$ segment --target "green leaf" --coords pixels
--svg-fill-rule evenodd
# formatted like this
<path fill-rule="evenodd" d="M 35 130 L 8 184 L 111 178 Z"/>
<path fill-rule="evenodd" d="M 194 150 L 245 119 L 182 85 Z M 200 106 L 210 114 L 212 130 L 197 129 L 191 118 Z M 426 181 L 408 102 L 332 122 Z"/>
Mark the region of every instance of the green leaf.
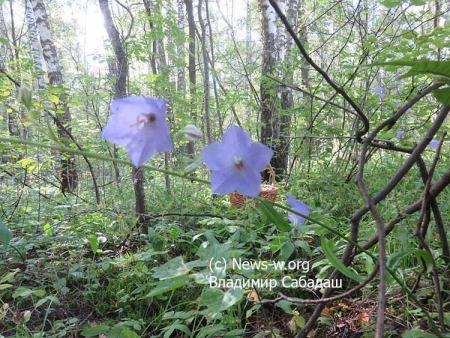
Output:
<path fill-rule="evenodd" d="M 445 105 L 450 105 L 450 88 L 444 88 L 442 89 L 438 89 L 433 91 L 432 93 L 435 98 L 441 103 Z"/>
<path fill-rule="evenodd" d="M 284 310 L 285 313 L 290 314 L 292 313 L 292 309 L 291 307 L 293 303 L 290 302 L 286 300 L 280 300 L 282 301 L 278 301 L 275 305 L 280 308 Z"/>
<path fill-rule="evenodd" d="M 396 7 L 402 4 L 402 0 L 380 0 L 381 4 L 388 8 L 391 8 Z"/>
<path fill-rule="evenodd" d="M 10 284 L 0 284 L 0 291 L 11 287 L 13 286 Z"/>
<path fill-rule="evenodd" d="M 49 95 L 49 98 L 48 96 L 49 101 L 55 104 L 58 104 L 59 103 L 59 99 L 58 96 L 54 95 Z"/>
<path fill-rule="evenodd" d="M 410 3 L 413 5 L 417 6 L 421 6 L 426 4 L 426 1 L 424 0 L 410 0 Z"/>
<path fill-rule="evenodd" d="M 163 338 L 168 338 L 173 337 L 172 333 L 176 330 L 182 331 L 183 332 L 189 337 L 193 336 L 192 335 L 191 331 L 189 329 L 186 325 L 182 324 L 178 321 L 175 322 L 168 327 L 164 329 L 166 330 L 164 335 Z"/>
<path fill-rule="evenodd" d="M 272 204 L 270 204 L 267 200 L 263 199 L 259 199 L 260 207 L 261 210 L 271 223 L 272 223 L 281 231 L 290 231 L 292 228 L 285 218 L 273 208 Z"/>
<path fill-rule="evenodd" d="M 292 254 L 294 252 L 295 248 L 294 244 L 290 241 L 286 241 L 281 245 L 280 250 L 279 260 L 283 261 L 288 259 Z"/>
<path fill-rule="evenodd" d="M 193 162 L 185 167 L 184 170 L 184 174 L 186 175 L 191 173 L 195 171 L 197 167 L 201 166 L 203 164 L 203 160 L 200 156 L 200 158 L 198 158 Z"/>
<path fill-rule="evenodd" d="M 201 300 L 203 304 L 207 306 L 208 310 L 215 312 L 220 312 L 225 310 L 229 308 L 235 304 L 243 298 L 243 290 L 239 288 L 228 289 L 225 293 L 221 289 L 215 288 L 208 288 L 202 293 Z"/>
<path fill-rule="evenodd" d="M 406 332 L 401 336 L 404 338 L 438 338 L 436 335 L 429 333 L 423 331 L 418 328 L 415 328 Z"/>
<path fill-rule="evenodd" d="M 11 240 L 13 237 L 13 235 L 11 231 L 0 221 L 0 243 L 3 243 L 8 244 Z"/>
<path fill-rule="evenodd" d="M 99 324 L 99 325 L 92 327 L 84 328 L 81 333 L 82 336 L 89 337 L 94 337 L 100 335 L 100 334 L 108 332 L 110 328 L 109 325 L 105 324 Z"/>
<path fill-rule="evenodd" d="M 400 263 L 400 260 L 407 256 L 412 255 L 419 259 L 422 258 L 425 263 L 427 268 L 426 273 L 430 273 L 432 270 L 433 264 L 432 259 L 428 253 L 426 251 L 418 249 L 410 249 L 405 251 L 396 253 L 391 255 L 388 259 L 386 264 L 390 268 L 395 271 L 398 267 Z"/>
<path fill-rule="evenodd" d="M 153 277 L 161 280 L 170 279 L 184 275 L 189 274 L 190 268 L 184 263 L 182 255 L 174 258 L 162 265 L 153 269 L 154 273 L 153 272 Z"/>
<path fill-rule="evenodd" d="M 96 236 L 92 234 L 90 235 L 89 236 L 89 241 L 91 248 L 92 252 L 95 254 L 97 251 L 99 246 L 99 242 L 98 241 L 97 236 Z"/>
<path fill-rule="evenodd" d="M 449 78 L 450 76 L 450 61 L 441 61 L 423 60 L 417 61 L 401 60 L 389 61 L 391 62 L 377 63 L 369 66 L 381 66 L 385 65 L 398 66 L 404 66 L 411 67 L 410 71 L 407 74 L 411 76 L 413 75 L 422 74 L 443 76 Z"/>
<path fill-rule="evenodd" d="M 325 236 L 322 236 L 321 241 L 321 245 L 326 257 L 329 261 L 331 265 L 344 275 L 360 283 L 364 281 L 364 277 L 357 274 L 344 265 L 334 254 L 333 250 L 334 244 L 333 240 L 327 240 Z"/>
<path fill-rule="evenodd" d="M 108 338 L 139 338 L 140 336 L 136 333 L 130 329 L 124 326 L 115 326 L 112 330 L 107 333 Z"/>
<path fill-rule="evenodd" d="M 153 297 L 162 294 L 166 292 L 172 291 L 179 288 L 184 286 L 188 281 L 189 280 L 187 276 L 180 276 L 172 279 L 164 280 L 163 280 L 157 283 L 157 285 L 151 292 L 147 294 L 144 298 Z"/>

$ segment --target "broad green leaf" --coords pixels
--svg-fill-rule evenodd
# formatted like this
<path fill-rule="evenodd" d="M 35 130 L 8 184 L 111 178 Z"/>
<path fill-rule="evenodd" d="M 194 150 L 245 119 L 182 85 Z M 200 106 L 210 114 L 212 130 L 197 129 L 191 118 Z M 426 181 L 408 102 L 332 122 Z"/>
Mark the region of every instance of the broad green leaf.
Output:
<path fill-rule="evenodd" d="M 11 240 L 13 237 L 13 235 L 11 231 L 0 221 L 0 243 L 3 243 L 8 244 Z"/>
<path fill-rule="evenodd" d="M 182 331 L 183 332 L 189 337 L 193 336 L 192 335 L 191 331 L 189 329 L 186 325 L 182 324 L 178 321 L 167 327 L 165 333 L 163 337 L 166 338 L 168 338 L 173 337 L 172 333 L 176 330 Z"/>
<path fill-rule="evenodd" d="M 282 215 L 275 210 L 271 204 L 267 201 L 263 199 L 259 199 L 260 207 L 260 208 L 263 213 L 268 219 L 271 222 L 281 231 L 289 231 L 293 228 L 290 225 Z"/>
<path fill-rule="evenodd" d="M 35 308 L 37 308 L 39 307 L 48 301 L 52 302 L 50 303 L 55 303 L 56 305 L 60 305 L 60 303 L 59 299 L 55 296 L 50 295 L 46 297 L 41 299 L 36 303 Z"/>
<path fill-rule="evenodd" d="M 189 274 L 190 268 L 184 263 L 182 255 L 172 259 L 160 266 L 153 269 L 153 277 L 161 280 L 170 279 L 184 275 Z"/>
<path fill-rule="evenodd" d="M 91 248 L 92 252 L 95 254 L 97 252 L 99 245 L 99 243 L 97 238 L 98 237 L 93 234 L 89 235 L 89 241 Z"/>
<path fill-rule="evenodd" d="M 0 291 L 11 287 L 13 286 L 10 284 L 0 284 Z"/>
<path fill-rule="evenodd" d="M 324 235 L 321 239 L 321 245 L 323 250 L 326 257 L 329 261 L 331 265 L 344 275 L 360 283 L 364 281 L 364 277 L 357 274 L 344 265 L 341 260 L 340 260 L 334 255 L 333 248 L 333 240 L 327 240 Z"/>
<path fill-rule="evenodd" d="M 107 333 L 107 337 L 110 338 L 139 338 L 140 336 L 136 333 L 130 329 L 124 326 L 115 326 L 112 330 Z"/>
<path fill-rule="evenodd" d="M 54 95 L 49 95 L 48 99 L 53 103 L 57 104 L 59 103 L 59 99 L 58 96 Z"/>
<path fill-rule="evenodd" d="M 234 288 L 227 290 L 229 291 L 224 292 L 220 289 L 216 288 L 208 288 L 202 293 L 201 300 L 203 304 L 207 306 L 208 310 L 215 312 L 220 312 L 229 308 L 235 304 L 243 298 L 243 290 L 239 288 Z"/>
<path fill-rule="evenodd" d="M 186 276 L 180 276 L 172 279 L 164 280 L 163 280 L 157 283 L 156 287 L 144 297 L 144 298 L 157 296 L 166 292 L 172 291 L 181 287 L 185 285 L 188 281 L 188 277 Z"/>
<path fill-rule="evenodd" d="M 423 331 L 418 328 L 415 328 L 406 332 L 401 336 L 404 338 L 438 338 L 436 335 L 429 333 Z"/>
<path fill-rule="evenodd" d="M 423 0 L 410 0 L 410 2 L 412 5 L 419 6 L 425 5 L 427 1 Z"/>
<path fill-rule="evenodd" d="M 108 332 L 110 328 L 109 325 L 105 324 L 99 324 L 99 325 L 91 327 L 84 328 L 81 332 L 81 335 L 87 337 L 94 337 L 100 335 L 100 334 Z"/>
<path fill-rule="evenodd" d="M 400 60 L 390 61 L 391 62 L 377 63 L 369 66 L 381 66 L 385 65 L 398 66 L 404 66 L 411 67 L 410 71 L 406 74 L 413 75 L 422 74 L 443 76 L 446 77 L 450 77 L 450 61 L 440 61 L 424 60 L 416 61 Z"/>
<path fill-rule="evenodd" d="M 293 244 L 290 240 L 285 242 L 281 245 L 280 250 L 279 260 L 284 261 L 288 259 L 292 254 L 294 252 L 295 248 L 294 244 Z"/>
<path fill-rule="evenodd" d="M 412 255 L 419 259 L 422 258 L 425 263 L 427 268 L 426 273 L 431 273 L 433 264 L 432 259 L 428 253 L 426 251 L 418 249 L 410 249 L 405 251 L 392 254 L 388 259 L 386 264 L 389 267 L 393 270 L 397 269 L 401 259 L 402 259 L 407 256 Z"/>
<path fill-rule="evenodd" d="M 442 89 L 438 89 L 433 91 L 432 93 L 435 98 L 441 103 L 445 105 L 450 105 L 450 88 L 444 88 Z"/>
<path fill-rule="evenodd" d="M 282 301 L 278 301 L 275 305 L 280 308 L 284 310 L 285 313 L 290 314 L 292 313 L 292 309 L 291 307 L 293 303 L 290 302 L 286 300 L 280 300 Z"/>
<path fill-rule="evenodd" d="M 402 0 L 380 0 L 381 4 L 388 8 L 391 8 L 396 7 L 402 4 Z"/>

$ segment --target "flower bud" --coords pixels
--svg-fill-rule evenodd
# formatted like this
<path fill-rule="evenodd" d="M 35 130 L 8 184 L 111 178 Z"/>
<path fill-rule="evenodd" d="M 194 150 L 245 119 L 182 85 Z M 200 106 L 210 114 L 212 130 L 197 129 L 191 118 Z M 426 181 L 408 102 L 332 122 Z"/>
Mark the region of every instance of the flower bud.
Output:
<path fill-rule="evenodd" d="M 18 98 L 19 102 L 22 102 L 28 110 L 30 110 L 32 106 L 32 93 L 30 89 L 29 88 L 25 86 L 21 86 L 18 91 Z"/>
<path fill-rule="evenodd" d="M 203 132 L 194 125 L 190 124 L 187 124 L 183 131 L 185 139 L 189 141 L 195 141 L 200 140 L 203 136 Z"/>

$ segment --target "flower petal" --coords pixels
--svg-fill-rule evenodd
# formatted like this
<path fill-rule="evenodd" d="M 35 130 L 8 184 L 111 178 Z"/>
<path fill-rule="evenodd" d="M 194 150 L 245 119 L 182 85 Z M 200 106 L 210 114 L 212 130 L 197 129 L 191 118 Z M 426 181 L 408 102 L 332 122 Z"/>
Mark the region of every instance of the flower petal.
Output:
<path fill-rule="evenodd" d="M 139 167 L 150 159 L 154 155 L 155 151 L 155 144 L 149 142 L 144 138 L 136 138 L 128 144 L 127 149 L 129 156 L 131 161 L 135 167 Z"/>
<path fill-rule="evenodd" d="M 211 170 L 218 170 L 216 171 L 225 170 L 231 170 L 234 166 L 233 150 L 224 144 L 220 142 L 214 142 L 204 148 L 201 152 L 201 156 L 206 166 Z"/>
<path fill-rule="evenodd" d="M 224 171 L 212 171 L 211 174 L 211 190 L 213 193 L 220 194 L 228 194 L 234 191 L 235 191 L 235 180 L 233 180 L 233 173 L 228 172 Z"/>
<path fill-rule="evenodd" d="M 302 202 L 295 199 L 292 195 L 288 194 L 289 195 L 286 195 L 287 200 L 293 210 L 308 217 L 311 212 L 311 210 L 307 205 Z M 305 219 L 304 217 L 288 212 L 288 217 L 289 221 L 295 225 L 298 225 L 302 223 Z"/>
<path fill-rule="evenodd" d="M 274 153 L 272 149 L 263 144 L 259 142 L 253 142 L 246 152 L 244 156 L 245 160 L 251 163 L 252 167 L 258 171 L 258 172 L 262 172 L 266 167 L 272 157 Z"/>
<path fill-rule="evenodd" d="M 230 147 L 234 148 L 236 150 L 246 149 L 248 147 L 252 144 L 252 141 L 250 135 L 248 134 L 240 127 L 234 125 L 229 127 L 223 136 L 222 142 Z"/>
<path fill-rule="evenodd" d="M 236 186 L 235 190 L 245 196 L 254 197 L 259 196 L 260 186 L 262 179 L 260 171 L 252 169 L 246 171 L 242 174 L 237 174 L 234 178 Z"/>

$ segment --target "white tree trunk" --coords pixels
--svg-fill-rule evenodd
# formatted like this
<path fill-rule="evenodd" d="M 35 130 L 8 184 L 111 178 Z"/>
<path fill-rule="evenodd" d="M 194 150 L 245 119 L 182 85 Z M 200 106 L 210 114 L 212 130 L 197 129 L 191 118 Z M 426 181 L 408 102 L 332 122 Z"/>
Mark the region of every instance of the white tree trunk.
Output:
<path fill-rule="evenodd" d="M 42 0 L 30 0 L 33 9 L 36 27 L 40 37 L 42 52 L 46 64 L 49 81 L 52 86 L 63 85 L 62 65 L 53 40 L 53 34 L 50 26 L 46 9 Z M 60 157 L 60 168 L 61 190 L 63 193 L 68 192 L 73 192 L 78 187 L 78 175 L 74 156 L 66 154 Z M 65 100 L 60 100 L 59 107 L 64 109 L 64 114 L 62 114 L 61 119 L 54 115 L 53 118 L 57 126 L 59 136 L 62 142 L 68 143 L 71 136 L 71 117 L 69 108 Z"/>
<path fill-rule="evenodd" d="M 36 74 L 37 82 L 37 87 L 39 91 L 45 89 L 45 85 L 44 78 L 42 74 L 43 70 L 42 58 L 41 49 L 39 43 L 38 33 L 36 27 L 36 22 L 32 6 L 31 0 L 26 0 L 26 6 L 25 15 L 28 28 L 29 36 L 29 44 L 31 51 L 31 55 L 34 65 Z"/>
<path fill-rule="evenodd" d="M 41 45 L 44 59 L 46 63 L 49 80 L 51 85 L 59 85 L 63 83 L 62 70 L 60 66 L 61 65 L 55 45 L 53 41 L 53 36 L 45 6 L 42 0 L 30 0 L 33 8 L 36 24 L 40 37 Z"/>

